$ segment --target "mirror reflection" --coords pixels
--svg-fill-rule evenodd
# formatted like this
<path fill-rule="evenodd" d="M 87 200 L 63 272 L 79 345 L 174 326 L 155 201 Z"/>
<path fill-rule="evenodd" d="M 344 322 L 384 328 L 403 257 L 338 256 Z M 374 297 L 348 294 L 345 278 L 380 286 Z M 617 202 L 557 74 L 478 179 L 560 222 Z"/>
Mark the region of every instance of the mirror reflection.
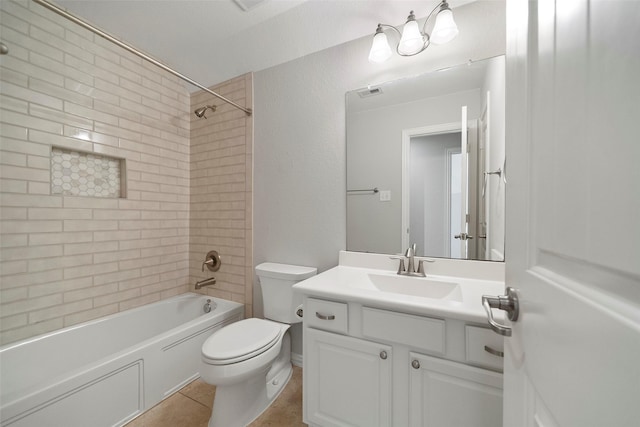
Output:
<path fill-rule="evenodd" d="M 506 185 L 505 134 L 505 56 L 500 56 L 353 91 L 346 93 L 347 165 L 347 250 L 354 251 L 399 254 L 415 242 L 419 256 L 504 261 L 504 206 Z"/>

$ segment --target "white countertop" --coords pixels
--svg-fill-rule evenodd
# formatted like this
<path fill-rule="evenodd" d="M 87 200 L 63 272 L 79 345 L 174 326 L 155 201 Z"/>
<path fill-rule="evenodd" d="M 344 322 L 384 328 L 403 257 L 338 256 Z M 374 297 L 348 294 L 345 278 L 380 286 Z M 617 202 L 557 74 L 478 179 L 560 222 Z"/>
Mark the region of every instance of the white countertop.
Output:
<path fill-rule="evenodd" d="M 473 272 L 467 267 L 455 270 L 464 270 L 463 276 L 429 274 L 427 269 L 427 278 L 398 276 L 394 270 L 388 268 L 395 265 L 388 263 L 378 254 L 358 254 L 358 262 L 345 262 L 351 255 L 341 253 L 341 265 L 298 283 L 293 288 L 297 294 L 339 301 L 360 303 L 368 306 L 404 312 L 483 323 L 487 323 L 486 315 L 482 306 L 482 295 L 500 295 L 504 293 L 504 280 L 499 280 L 500 274 L 478 274 L 483 278 L 473 278 Z M 442 287 L 445 293 L 433 298 L 420 296 L 412 291 L 403 292 L 401 288 L 407 283 L 420 294 L 421 287 Z M 391 284 L 382 290 L 371 283 L 373 278 Z M 366 258 L 374 262 L 380 268 L 362 267 L 368 264 Z M 495 320 L 501 320 L 502 312 L 494 311 Z M 394 286 L 397 280 L 399 281 L 397 290 Z M 454 289 L 449 294 L 447 288 Z M 452 260 L 443 260 L 449 264 Z M 442 267 L 438 267 L 439 271 L 443 271 Z"/>

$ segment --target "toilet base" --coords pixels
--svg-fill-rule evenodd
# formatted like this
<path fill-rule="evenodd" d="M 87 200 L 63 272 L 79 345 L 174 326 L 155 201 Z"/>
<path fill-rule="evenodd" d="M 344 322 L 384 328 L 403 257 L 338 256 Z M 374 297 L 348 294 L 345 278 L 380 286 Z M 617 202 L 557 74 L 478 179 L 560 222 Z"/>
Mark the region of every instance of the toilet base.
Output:
<path fill-rule="evenodd" d="M 267 375 L 267 370 L 242 383 L 217 387 L 214 400 L 212 415 L 207 427 L 245 427 L 261 415 L 280 394 L 292 376 L 292 366 L 289 362 L 288 365 L 283 366 L 273 375 Z"/>

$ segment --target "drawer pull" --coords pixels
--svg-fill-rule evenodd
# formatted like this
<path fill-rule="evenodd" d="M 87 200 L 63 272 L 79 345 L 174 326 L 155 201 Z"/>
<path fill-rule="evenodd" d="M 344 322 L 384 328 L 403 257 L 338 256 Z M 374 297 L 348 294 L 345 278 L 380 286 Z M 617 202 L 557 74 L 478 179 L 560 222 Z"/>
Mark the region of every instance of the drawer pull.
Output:
<path fill-rule="evenodd" d="M 419 361 L 415 359 L 411 362 L 411 366 L 415 369 L 419 369 L 420 367 L 421 366 Z"/>
<path fill-rule="evenodd" d="M 500 357 L 504 357 L 504 352 L 502 351 L 496 350 L 490 347 L 485 345 L 484 348 L 485 351 L 493 355 Z"/>
<path fill-rule="evenodd" d="M 333 320 L 335 319 L 335 315 L 325 315 L 318 312 L 316 312 L 316 317 L 322 320 Z"/>

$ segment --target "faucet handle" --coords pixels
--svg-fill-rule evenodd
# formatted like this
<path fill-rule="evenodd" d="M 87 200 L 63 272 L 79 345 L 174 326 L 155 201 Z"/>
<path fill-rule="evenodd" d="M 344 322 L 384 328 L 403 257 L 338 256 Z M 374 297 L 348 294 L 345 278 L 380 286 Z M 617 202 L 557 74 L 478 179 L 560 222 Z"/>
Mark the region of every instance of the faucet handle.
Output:
<path fill-rule="evenodd" d="M 436 260 L 425 258 L 419 258 L 418 268 L 416 272 L 423 277 L 427 275 L 425 273 L 424 262 L 426 262 L 432 263 Z"/>
<path fill-rule="evenodd" d="M 398 269 L 397 274 L 400 275 L 406 272 L 405 263 L 404 264 L 405 257 L 404 257 L 401 255 L 397 256 L 391 256 L 388 258 L 395 260 L 399 260 L 399 265 Z"/>

